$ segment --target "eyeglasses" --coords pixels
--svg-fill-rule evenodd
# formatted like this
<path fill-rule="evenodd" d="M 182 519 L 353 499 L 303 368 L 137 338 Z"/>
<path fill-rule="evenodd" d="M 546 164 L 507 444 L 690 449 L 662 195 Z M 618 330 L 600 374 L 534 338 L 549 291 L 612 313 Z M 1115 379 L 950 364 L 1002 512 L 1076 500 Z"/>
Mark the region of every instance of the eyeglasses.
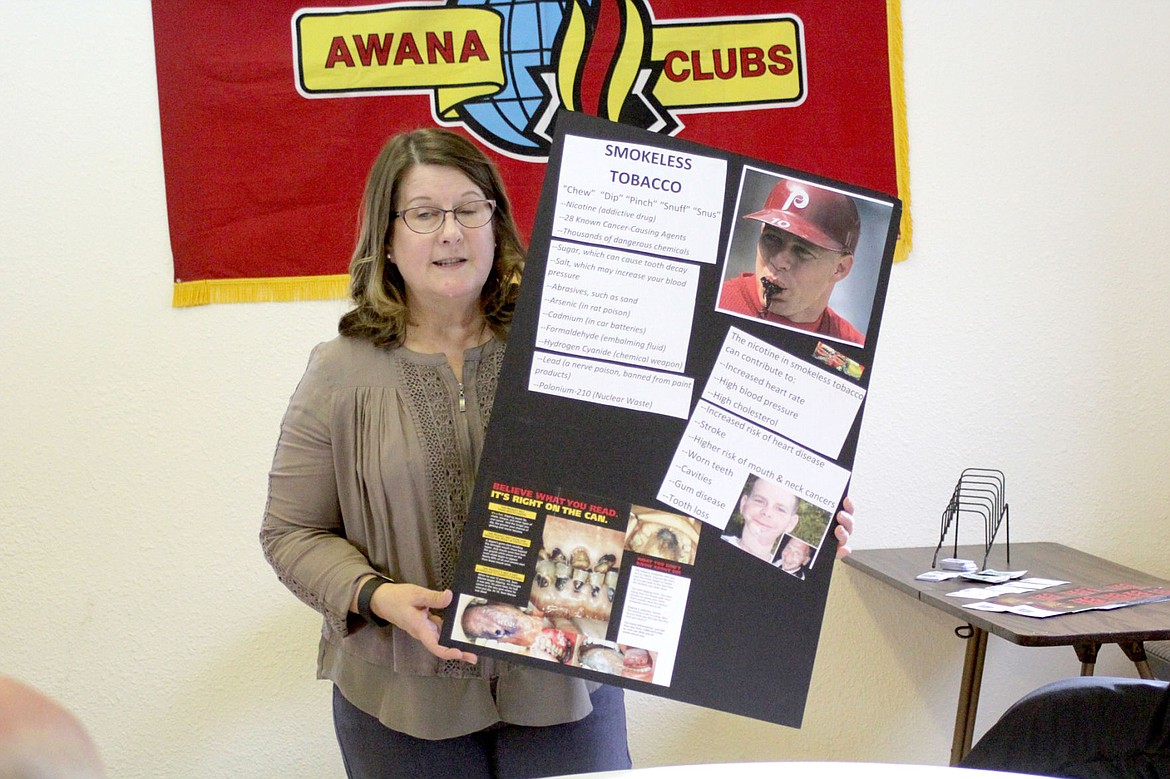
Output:
<path fill-rule="evenodd" d="M 496 205 L 496 201 L 484 199 L 466 202 L 451 209 L 444 209 L 432 206 L 418 206 L 394 212 L 395 217 L 401 217 L 408 228 L 415 233 L 428 234 L 439 230 L 445 222 L 447 213 L 451 213 L 459 224 L 466 228 L 478 228 L 487 224 L 492 218 Z"/>

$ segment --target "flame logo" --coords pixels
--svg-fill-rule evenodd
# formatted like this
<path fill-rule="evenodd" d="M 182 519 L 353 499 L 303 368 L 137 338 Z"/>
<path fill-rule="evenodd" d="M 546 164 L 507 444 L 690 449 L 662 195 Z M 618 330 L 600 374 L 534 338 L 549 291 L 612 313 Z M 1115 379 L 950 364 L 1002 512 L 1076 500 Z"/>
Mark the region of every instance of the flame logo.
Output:
<path fill-rule="evenodd" d="M 536 146 L 533 150 L 508 149 L 484 122 L 477 121 L 489 105 L 499 101 L 499 94 L 464 102 L 458 113 L 466 126 L 495 148 L 528 158 L 535 154 L 546 155 L 551 146 L 556 112 L 561 109 L 581 112 L 667 134 L 676 132 L 682 126 L 652 93 L 661 71 L 661 63 L 652 62 L 652 19 L 644 0 L 568 0 L 551 52 L 552 56 L 546 66 L 528 68 L 524 76 L 539 84 L 543 97 L 535 114 L 522 133 Z M 472 3 L 478 0 L 452 0 L 458 3 Z"/>
<path fill-rule="evenodd" d="M 639 126 L 656 131 L 667 131 L 677 125 L 651 95 L 659 69 L 644 66 L 650 59 L 650 17 L 645 5 L 634 0 L 573 0 L 562 32 L 557 69 L 556 90 L 557 102 L 565 108 Z"/>

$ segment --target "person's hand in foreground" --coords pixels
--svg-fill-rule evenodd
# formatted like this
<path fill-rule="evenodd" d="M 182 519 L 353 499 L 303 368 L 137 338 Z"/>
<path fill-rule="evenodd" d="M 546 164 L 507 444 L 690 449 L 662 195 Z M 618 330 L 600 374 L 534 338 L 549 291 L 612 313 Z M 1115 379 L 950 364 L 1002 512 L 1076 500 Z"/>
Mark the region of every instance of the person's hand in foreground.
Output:
<path fill-rule="evenodd" d="M 850 497 L 846 496 L 843 501 L 842 510 L 838 512 L 836 517 L 838 524 L 835 530 L 838 545 L 836 553 L 836 559 L 844 558 L 850 554 L 849 540 L 854 529 L 854 519 L 853 514 L 855 510 L 854 504 Z"/>

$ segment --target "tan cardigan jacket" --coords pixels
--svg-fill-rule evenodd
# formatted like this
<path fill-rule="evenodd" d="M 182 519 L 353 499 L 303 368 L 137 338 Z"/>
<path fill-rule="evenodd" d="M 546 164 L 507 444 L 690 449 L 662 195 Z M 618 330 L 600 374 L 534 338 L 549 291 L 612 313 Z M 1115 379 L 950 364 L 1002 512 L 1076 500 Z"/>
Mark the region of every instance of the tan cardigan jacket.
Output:
<path fill-rule="evenodd" d="M 587 693 L 598 685 L 482 657 L 477 665 L 438 660 L 402 630 L 372 626 L 348 611 L 359 579 L 376 571 L 397 580 L 440 590 L 451 586 L 456 558 L 505 347 L 496 339 L 466 352 L 461 386 L 442 354 L 419 354 L 402 347 L 383 349 L 359 339 L 340 337 L 316 347 L 285 414 L 269 480 L 268 502 L 260 536 L 265 555 L 286 587 L 324 616 L 317 677 L 332 680 L 348 700 L 393 729 L 425 739 L 447 738 L 473 732 L 499 721 L 527 725 L 550 725 L 579 719 L 592 711 Z M 489 685 L 490 677 L 499 677 L 494 698 Z"/>

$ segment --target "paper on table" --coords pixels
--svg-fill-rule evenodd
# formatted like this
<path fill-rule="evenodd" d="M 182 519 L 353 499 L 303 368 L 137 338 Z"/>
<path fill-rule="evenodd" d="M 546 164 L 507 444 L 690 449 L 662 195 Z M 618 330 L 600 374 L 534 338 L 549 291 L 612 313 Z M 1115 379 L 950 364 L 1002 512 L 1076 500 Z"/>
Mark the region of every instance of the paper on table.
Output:
<path fill-rule="evenodd" d="M 959 571 L 933 570 L 922 573 L 915 577 L 917 580 L 928 581 L 944 581 L 956 578 L 962 573 Z"/>
<path fill-rule="evenodd" d="M 1026 589 L 1019 588 L 1009 584 L 991 586 L 978 588 L 969 588 L 948 593 L 946 593 L 947 597 L 982 600 L 1000 595 L 1011 594 L 1017 594 L 1030 591 Z"/>

